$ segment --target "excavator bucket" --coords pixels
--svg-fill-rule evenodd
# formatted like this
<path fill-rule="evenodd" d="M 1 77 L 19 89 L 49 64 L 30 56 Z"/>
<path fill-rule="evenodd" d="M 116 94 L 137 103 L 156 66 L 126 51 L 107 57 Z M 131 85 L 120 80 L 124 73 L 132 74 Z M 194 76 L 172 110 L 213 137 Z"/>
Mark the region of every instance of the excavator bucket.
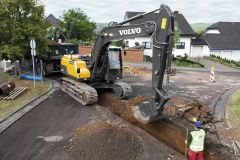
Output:
<path fill-rule="evenodd" d="M 144 124 L 145 124 L 158 120 L 162 117 L 161 115 L 161 111 L 158 111 L 155 106 L 155 104 L 150 102 L 151 101 L 145 101 L 139 104 L 140 105 L 134 106 L 132 107 L 132 111 L 135 118 L 140 122 Z"/>

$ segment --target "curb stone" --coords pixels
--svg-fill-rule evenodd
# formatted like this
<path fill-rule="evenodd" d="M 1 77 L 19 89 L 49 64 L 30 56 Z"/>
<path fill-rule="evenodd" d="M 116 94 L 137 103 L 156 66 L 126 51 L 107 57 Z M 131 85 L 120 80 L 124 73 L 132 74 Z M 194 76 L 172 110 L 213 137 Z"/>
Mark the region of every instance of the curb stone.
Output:
<path fill-rule="evenodd" d="M 9 115 L 1 119 L 0 120 L 0 134 L 4 131 L 19 119 L 27 113 L 34 108 L 39 104 L 45 100 L 57 90 L 59 89 L 59 85 L 55 83 L 57 82 L 51 81 L 48 90 L 39 96 L 35 98 L 34 98 L 29 102 L 28 102 L 21 107 L 17 110 L 13 112 Z"/>

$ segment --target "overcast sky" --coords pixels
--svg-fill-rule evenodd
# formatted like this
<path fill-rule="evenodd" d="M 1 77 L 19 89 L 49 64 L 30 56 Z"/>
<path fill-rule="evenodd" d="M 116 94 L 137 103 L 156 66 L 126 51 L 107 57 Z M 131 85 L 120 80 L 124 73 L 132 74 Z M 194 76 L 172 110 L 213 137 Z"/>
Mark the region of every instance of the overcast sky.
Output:
<path fill-rule="evenodd" d="M 93 21 L 98 22 L 103 22 L 118 21 L 116 22 L 122 21 L 124 17 L 125 11 L 141 11 L 145 12 L 150 11 L 156 9 L 163 3 L 169 5 L 172 11 L 178 11 L 183 14 L 190 23 L 203 22 L 211 23 L 221 21 L 240 21 L 240 0 L 56 0 L 42 0 L 46 7 L 45 15 L 47 16 L 51 13 L 58 18 L 64 11 L 73 8 L 79 8 L 83 10 Z"/>

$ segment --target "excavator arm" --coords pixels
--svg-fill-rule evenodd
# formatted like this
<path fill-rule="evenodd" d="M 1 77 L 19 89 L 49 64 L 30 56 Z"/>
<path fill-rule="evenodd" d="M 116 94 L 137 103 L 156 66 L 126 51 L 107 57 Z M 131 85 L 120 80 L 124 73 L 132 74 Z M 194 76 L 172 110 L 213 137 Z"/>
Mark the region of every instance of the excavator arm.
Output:
<path fill-rule="evenodd" d="M 90 72 L 91 70 L 91 79 L 94 80 L 98 79 L 101 80 L 105 76 L 101 73 L 104 73 L 103 69 L 108 65 L 104 57 L 107 56 L 107 52 L 108 48 L 112 41 L 116 40 L 133 38 L 138 37 L 147 36 L 151 36 L 152 44 L 153 57 L 152 70 L 152 78 L 153 98 L 149 101 L 143 102 L 142 104 L 133 107 L 133 111 L 135 118 L 143 123 L 147 123 L 155 120 L 160 118 L 164 105 L 170 97 L 168 95 L 167 91 L 163 87 L 163 83 L 165 72 L 167 72 L 167 78 L 168 80 L 171 68 L 171 62 L 173 42 L 174 28 L 174 16 L 169 7 L 165 5 L 161 5 L 159 9 L 146 13 L 141 14 L 119 23 L 114 23 L 107 27 L 103 29 L 97 38 L 94 47 L 92 51 Z M 141 24 L 129 25 L 128 22 L 143 18 L 147 15 L 157 11 L 159 11 L 158 16 L 154 21 L 147 21 Z"/>

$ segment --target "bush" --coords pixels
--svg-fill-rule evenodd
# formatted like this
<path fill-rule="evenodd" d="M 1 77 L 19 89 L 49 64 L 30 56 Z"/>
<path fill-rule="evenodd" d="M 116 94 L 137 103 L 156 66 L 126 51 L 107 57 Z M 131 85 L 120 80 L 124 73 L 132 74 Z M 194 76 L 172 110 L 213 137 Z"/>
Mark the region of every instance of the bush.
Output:
<path fill-rule="evenodd" d="M 184 58 L 180 58 L 182 59 L 174 59 L 173 61 L 173 65 L 174 63 L 177 67 L 178 66 L 188 67 L 201 68 L 205 66 L 201 64 L 200 63 L 188 60 Z"/>
<path fill-rule="evenodd" d="M 210 53 L 210 57 L 214 60 L 216 60 L 220 63 L 228 65 L 235 68 L 240 68 L 240 62 L 236 62 L 236 61 L 225 58 L 222 58 L 222 57 L 211 54 Z"/>

